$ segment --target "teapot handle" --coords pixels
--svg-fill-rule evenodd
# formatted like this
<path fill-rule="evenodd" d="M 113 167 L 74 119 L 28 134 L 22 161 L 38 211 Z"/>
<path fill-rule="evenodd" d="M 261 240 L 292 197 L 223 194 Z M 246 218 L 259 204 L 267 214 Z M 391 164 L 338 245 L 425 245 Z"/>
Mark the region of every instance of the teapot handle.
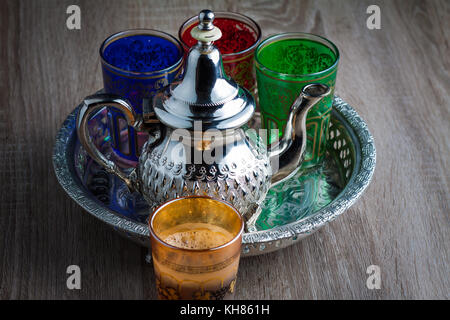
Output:
<path fill-rule="evenodd" d="M 102 108 L 105 107 L 115 109 L 123 113 L 127 121 L 128 125 L 133 127 L 139 131 L 142 125 L 142 118 L 136 114 L 128 102 L 120 98 L 120 96 L 111 94 L 99 93 L 85 98 L 77 116 L 77 132 L 80 142 L 92 159 L 105 168 L 108 172 L 116 175 L 125 182 L 130 191 L 134 191 L 136 186 L 134 176 L 133 178 L 134 170 L 129 174 L 122 171 L 114 162 L 107 159 L 98 149 L 93 142 L 89 133 L 88 126 L 88 122 L 91 117 Z"/>

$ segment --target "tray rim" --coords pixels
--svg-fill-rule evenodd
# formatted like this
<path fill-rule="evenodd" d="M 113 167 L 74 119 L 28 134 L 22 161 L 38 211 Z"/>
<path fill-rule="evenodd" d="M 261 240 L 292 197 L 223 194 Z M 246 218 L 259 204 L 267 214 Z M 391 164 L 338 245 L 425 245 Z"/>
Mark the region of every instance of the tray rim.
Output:
<path fill-rule="evenodd" d="M 375 169 L 376 161 L 376 150 L 373 137 L 364 121 L 351 106 L 336 95 L 333 102 L 332 115 L 337 118 L 345 126 L 355 145 L 356 155 L 356 161 L 354 169 L 348 183 L 335 200 L 312 215 L 306 217 L 291 223 L 270 229 L 247 233 L 243 234 L 242 256 L 250 256 L 275 251 L 291 245 L 310 235 L 327 223 L 334 220 L 347 209 L 354 204 L 370 183 Z M 117 231 L 129 237 L 133 240 L 145 246 L 149 246 L 149 231 L 145 224 L 137 222 L 118 214 L 112 210 L 105 207 L 82 191 L 81 181 L 77 181 L 74 166 L 69 167 L 68 151 L 72 147 L 75 140 L 73 136 L 76 132 L 75 126 L 77 113 L 80 105 L 71 112 L 63 123 L 57 134 L 53 152 L 53 166 L 58 182 L 73 200 L 92 215 L 111 226 Z"/>

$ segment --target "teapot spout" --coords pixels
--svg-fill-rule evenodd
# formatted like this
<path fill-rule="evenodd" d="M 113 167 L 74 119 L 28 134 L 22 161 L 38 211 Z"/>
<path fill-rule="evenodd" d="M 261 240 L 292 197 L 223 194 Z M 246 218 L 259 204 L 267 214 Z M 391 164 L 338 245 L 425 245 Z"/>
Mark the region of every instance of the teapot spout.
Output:
<path fill-rule="evenodd" d="M 272 168 L 272 185 L 278 184 L 285 179 L 290 177 L 296 173 L 300 166 L 306 146 L 306 120 L 307 112 L 318 102 L 325 97 L 329 95 L 331 91 L 329 87 L 323 84 L 314 83 L 305 86 L 290 108 L 288 119 L 282 138 L 276 143 L 270 146 L 268 150 Z"/>

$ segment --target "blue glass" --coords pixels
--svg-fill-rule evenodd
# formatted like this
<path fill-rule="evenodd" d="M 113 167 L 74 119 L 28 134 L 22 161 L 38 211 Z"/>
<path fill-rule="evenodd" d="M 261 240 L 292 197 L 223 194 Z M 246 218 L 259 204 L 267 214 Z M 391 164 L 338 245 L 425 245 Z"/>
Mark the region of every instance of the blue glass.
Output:
<path fill-rule="evenodd" d="M 180 58 L 179 50 L 175 44 L 158 36 L 149 35 L 136 35 L 120 38 L 111 43 L 104 49 L 103 56 L 106 62 L 114 66 L 123 70 L 138 72 L 148 72 L 162 70 L 176 63 Z"/>
<path fill-rule="evenodd" d="M 174 81 L 181 79 L 183 70 L 183 50 L 179 41 L 170 35 L 161 31 L 140 29 L 120 32 L 111 36 L 104 41 L 100 49 L 104 87 L 105 92 L 116 94 L 129 101 L 136 113 L 142 114 L 143 108 L 143 100 L 154 96 L 156 92 Z M 134 129 L 127 126 L 124 116 L 120 112 L 110 111 L 108 120 L 112 141 L 112 148 L 120 162 L 132 166 L 136 165 L 140 148 L 146 140 L 147 136 L 143 133 L 136 134 Z"/>

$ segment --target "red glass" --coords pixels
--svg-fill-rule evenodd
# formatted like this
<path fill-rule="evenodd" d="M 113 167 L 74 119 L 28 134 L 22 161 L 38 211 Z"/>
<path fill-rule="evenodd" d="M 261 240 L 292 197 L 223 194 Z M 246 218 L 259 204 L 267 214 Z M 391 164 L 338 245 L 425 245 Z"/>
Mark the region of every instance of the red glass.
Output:
<path fill-rule="evenodd" d="M 225 73 L 232 78 L 239 84 L 254 94 L 256 87 L 256 80 L 254 68 L 254 51 L 261 38 L 261 30 L 258 24 L 250 18 L 241 14 L 229 12 L 215 12 L 215 16 L 214 25 L 218 27 L 222 32 L 222 38 L 214 42 L 222 54 L 223 65 Z M 179 37 L 186 53 L 188 52 L 190 48 L 197 43 L 197 40 L 193 39 L 190 33 L 192 29 L 198 25 L 198 17 L 194 16 L 184 22 L 179 31 Z"/>

